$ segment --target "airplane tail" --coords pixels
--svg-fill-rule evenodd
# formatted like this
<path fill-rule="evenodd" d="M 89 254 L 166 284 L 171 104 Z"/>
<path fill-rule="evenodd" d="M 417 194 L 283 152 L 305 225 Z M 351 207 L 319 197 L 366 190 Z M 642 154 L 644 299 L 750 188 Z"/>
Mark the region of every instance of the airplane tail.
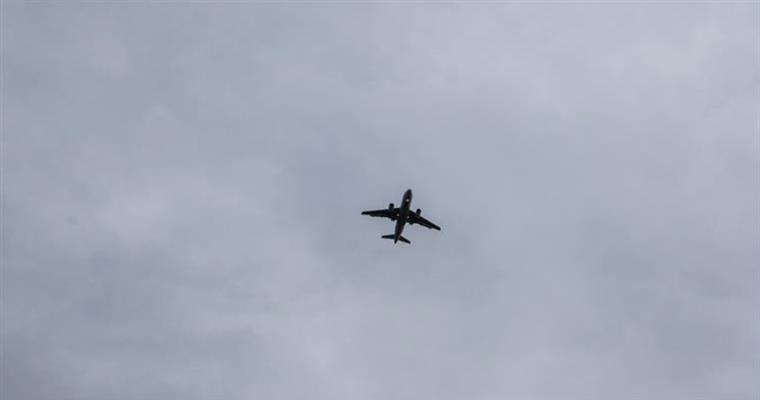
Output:
<path fill-rule="evenodd" d="M 399 235 L 398 240 L 408 244 L 412 243 L 407 239 L 402 236 L 400 236 Z M 390 234 L 388 235 L 383 235 L 382 238 L 385 239 L 395 239 L 395 235 L 394 234 Z"/>

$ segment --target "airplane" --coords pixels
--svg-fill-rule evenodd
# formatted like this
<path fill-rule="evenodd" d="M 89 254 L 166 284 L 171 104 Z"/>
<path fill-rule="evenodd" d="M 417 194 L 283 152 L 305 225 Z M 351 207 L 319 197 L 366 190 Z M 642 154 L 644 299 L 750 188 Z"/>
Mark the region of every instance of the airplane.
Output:
<path fill-rule="evenodd" d="M 368 215 L 374 217 L 384 217 L 396 221 L 394 234 L 380 236 L 384 239 L 393 239 L 395 244 L 399 241 L 409 244 L 412 243 L 401 235 L 406 223 L 411 225 L 418 224 L 426 227 L 430 229 L 441 230 L 439 226 L 433 223 L 421 216 L 421 209 L 417 209 L 414 213 L 410 209 L 412 198 L 412 190 L 408 189 L 403 195 L 401 203 L 401 207 L 394 207 L 393 203 L 389 204 L 388 208 L 384 209 L 363 211 L 361 215 Z"/>

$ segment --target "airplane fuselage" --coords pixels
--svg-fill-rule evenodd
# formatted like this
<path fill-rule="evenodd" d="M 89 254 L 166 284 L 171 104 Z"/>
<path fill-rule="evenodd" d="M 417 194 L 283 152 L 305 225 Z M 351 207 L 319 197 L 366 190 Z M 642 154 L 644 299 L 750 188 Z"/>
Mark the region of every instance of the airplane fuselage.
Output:
<path fill-rule="evenodd" d="M 394 244 L 398 241 L 402 234 L 405 225 L 408 219 L 408 214 L 410 210 L 412 198 L 412 192 L 409 188 L 403 195 L 397 218 L 396 223 L 394 234 Z"/>

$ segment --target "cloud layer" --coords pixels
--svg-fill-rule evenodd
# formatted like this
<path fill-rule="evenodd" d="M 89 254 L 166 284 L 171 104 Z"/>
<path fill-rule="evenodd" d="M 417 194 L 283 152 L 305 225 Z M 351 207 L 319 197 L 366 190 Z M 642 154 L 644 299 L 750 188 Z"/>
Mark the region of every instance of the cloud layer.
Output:
<path fill-rule="evenodd" d="M 760 204 L 758 122 L 758 6 L 750 4 L 256 4 L 42 3 L 3 5 L 2 399 L 306 399 L 610 399 L 756 399 L 760 357 L 758 210 Z M 398 202 L 406 187 L 415 190 L 414 207 L 444 228 L 441 233 L 411 226 L 405 234 L 414 244 L 394 246 L 378 236 L 392 232 L 391 223 L 359 216 L 359 211 Z"/>

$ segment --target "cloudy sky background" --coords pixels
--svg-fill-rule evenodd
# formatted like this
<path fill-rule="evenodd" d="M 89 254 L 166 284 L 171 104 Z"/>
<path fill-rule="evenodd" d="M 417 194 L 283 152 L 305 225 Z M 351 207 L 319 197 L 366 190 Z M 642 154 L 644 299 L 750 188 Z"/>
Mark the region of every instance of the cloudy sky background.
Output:
<path fill-rule="evenodd" d="M 759 8 L 758 4 L 324 4 L 41 2 L 2 5 L 2 399 L 698 399 L 749 400 L 760 396 L 760 266 Z M 444 228 L 440 233 L 415 226 L 404 232 L 413 245 L 395 245 L 378 237 L 392 232 L 392 223 L 359 216 L 361 210 L 396 204 L 407 187 L 415 191 L 414 207 Z"/>

